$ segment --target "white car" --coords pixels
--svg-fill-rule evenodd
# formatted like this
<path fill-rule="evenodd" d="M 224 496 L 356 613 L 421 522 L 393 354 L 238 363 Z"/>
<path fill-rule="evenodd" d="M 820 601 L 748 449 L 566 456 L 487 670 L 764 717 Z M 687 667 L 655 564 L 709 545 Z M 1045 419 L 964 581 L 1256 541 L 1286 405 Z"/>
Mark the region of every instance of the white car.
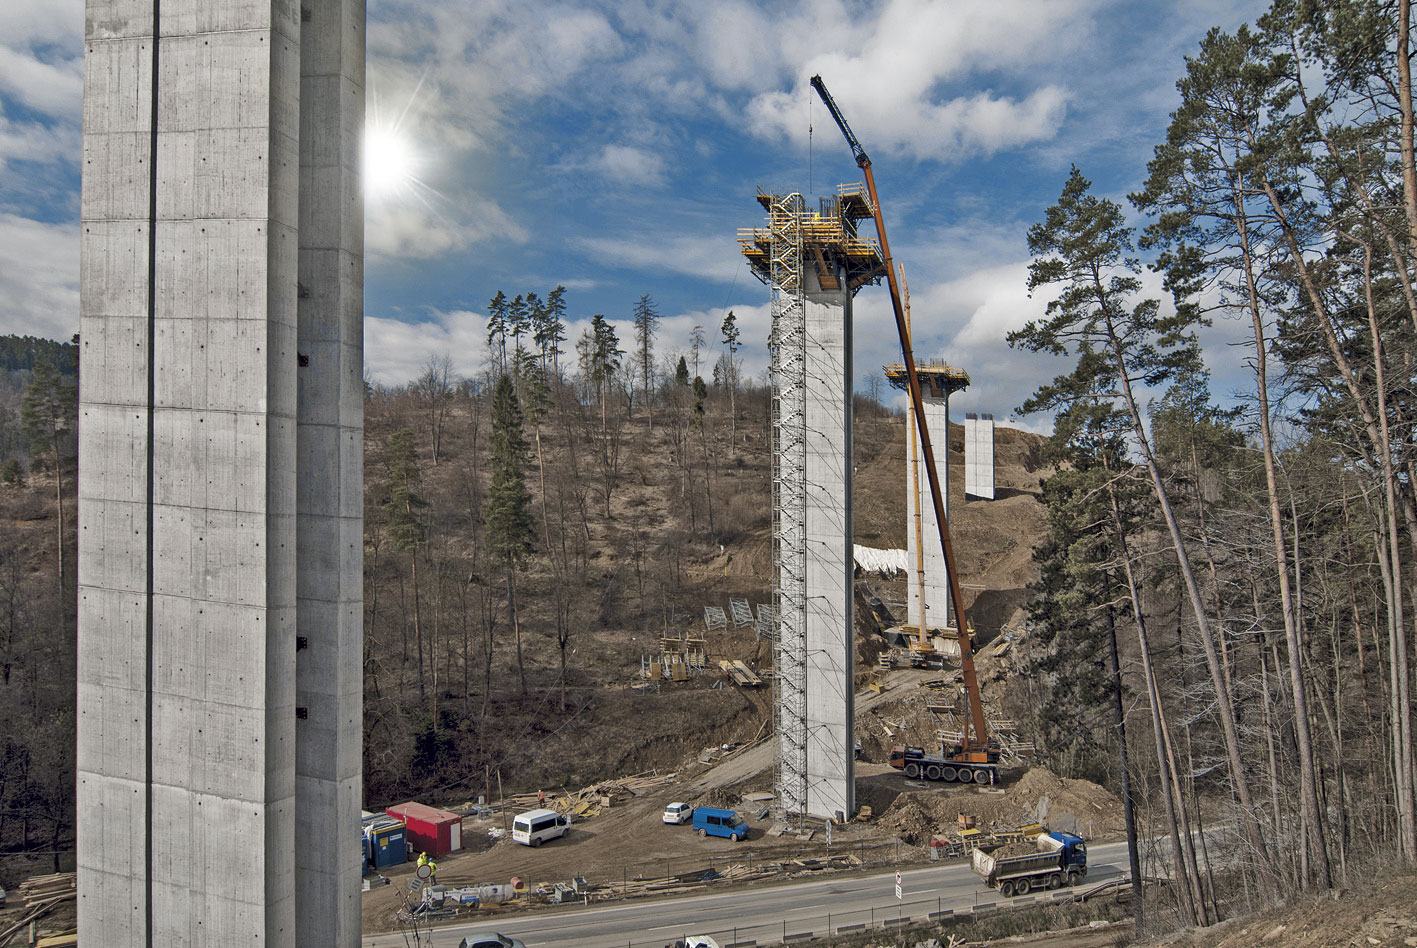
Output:
<path fill-rule="evenodd" d="M 688 804 L 680 802 L 668 804 L 663 814 L 663 822 L 667 824 L 683 824 L 689 822 L 692 818 L 694 808 Z"/>

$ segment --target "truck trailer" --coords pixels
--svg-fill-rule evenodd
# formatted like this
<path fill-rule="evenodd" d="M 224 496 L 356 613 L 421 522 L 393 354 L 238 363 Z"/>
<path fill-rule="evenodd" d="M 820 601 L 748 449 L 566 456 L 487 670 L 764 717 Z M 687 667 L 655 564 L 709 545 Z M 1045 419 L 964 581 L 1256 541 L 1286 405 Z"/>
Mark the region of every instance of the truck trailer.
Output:
<path fill-rule="evenodd" d="M 919 746 L 893 745 L 890 752 L 889 765 L 903 771 L 908 778 L 990 785 L 998 783 L 998 769 L 999 749 L 997 743 L 990 741 L 980 750 L 968 752 L 963 748 L 942 746 L 939 754 L 929 753 Z"/>
<path fill-rule="evenodd" d="M 972 868 L 990 888 L 997 888 L 1006 898 L 1040 889 L 1057 889 L 1064 885 L 1074 885 L 1087 874 L 1086 845 L 1082 838 L 1067 833 L 1051 832 L 1037 835 L 1032 842 L 1036 849 L 1020 853 L 1016 847 L 1029 844 L 1012 844 L 987 850 L 978 847 L 972 853 Z"/>

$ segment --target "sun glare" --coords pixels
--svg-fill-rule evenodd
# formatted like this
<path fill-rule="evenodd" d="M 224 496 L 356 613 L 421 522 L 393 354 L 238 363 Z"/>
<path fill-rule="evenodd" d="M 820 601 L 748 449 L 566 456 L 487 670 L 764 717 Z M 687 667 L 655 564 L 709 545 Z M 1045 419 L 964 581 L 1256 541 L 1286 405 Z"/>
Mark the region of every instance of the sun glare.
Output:
<path fill-rule="evenodd" d="M 370 126 L 366 131 L 364 146 L 364 176 L 366 196 L 374 200 L 410 194 L 417 183 L 419 156 L 406 137 L 395 128 Z"/>

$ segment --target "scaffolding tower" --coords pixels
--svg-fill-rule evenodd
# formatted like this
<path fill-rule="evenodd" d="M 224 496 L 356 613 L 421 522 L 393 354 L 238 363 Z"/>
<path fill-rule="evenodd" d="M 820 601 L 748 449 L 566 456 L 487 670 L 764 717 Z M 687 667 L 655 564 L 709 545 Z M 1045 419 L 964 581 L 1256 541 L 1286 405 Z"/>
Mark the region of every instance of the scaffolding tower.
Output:
<path fill-rule="evenodd" d="M 773 197 L 769 205 L 771 304 L 772 329 L 770 339 L 771 373 L 775 394 L 772 405 L 773 466 L 773 555 L 778 585 L 773 598 L 778 625 L 775 659 L 774 693 L 778 730 L 776 746 L 777 802 L 784 816 L 804 816 L 807 804 L 807 765 L 805 581 L 806 542 L 805 527 L 805 329 L 802 272 L 802 221 L 806 204 L 799 193 Z"/>

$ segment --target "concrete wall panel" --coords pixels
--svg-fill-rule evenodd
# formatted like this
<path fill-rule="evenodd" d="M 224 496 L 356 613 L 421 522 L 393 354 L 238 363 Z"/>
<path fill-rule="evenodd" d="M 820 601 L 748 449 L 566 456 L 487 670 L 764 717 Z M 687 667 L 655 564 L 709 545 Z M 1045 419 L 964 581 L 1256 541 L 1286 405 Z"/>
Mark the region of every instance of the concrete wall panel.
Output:
<path fill-rule="evenodd" d="M 920 615 L 920 598 L 917 592 L 915 511 L 919 509 L 922 515 L 921 530 L 924 542 L 924 573 L 925 627 L 934 630 L 948 628 L 950 615 L 949 602 L 948 572 L 941 544 L 924 461 L 921 453 L 918 465 L 919 494 L 914 493 L 915 476 L 909 456 L 905 466 L 907 505 L 907 542 L 908 608 L 909 624 L 919 626 L 922 622 Z M 938 473 L 941 483 L 942 501 L 948 518 L 949 479 L 946 449 L 949 417 L 947 399 L 926 396 L 923 401 Z M 908 411 L 908 423 L 913 424 L 913 416 Z"/>
<path fill-rule="evenodd" d="M 806 605 L 807 813 L 818 817 L 851 816 L 854 812 L 854 732 L 853 721 L 854 623 L 852 539 L 851 398 L 852 374 L 849 294 L 819 290 L 814 271 L 809 269 L 804 314 L 806 334 L 805 462 L 806 506 Z"/>

